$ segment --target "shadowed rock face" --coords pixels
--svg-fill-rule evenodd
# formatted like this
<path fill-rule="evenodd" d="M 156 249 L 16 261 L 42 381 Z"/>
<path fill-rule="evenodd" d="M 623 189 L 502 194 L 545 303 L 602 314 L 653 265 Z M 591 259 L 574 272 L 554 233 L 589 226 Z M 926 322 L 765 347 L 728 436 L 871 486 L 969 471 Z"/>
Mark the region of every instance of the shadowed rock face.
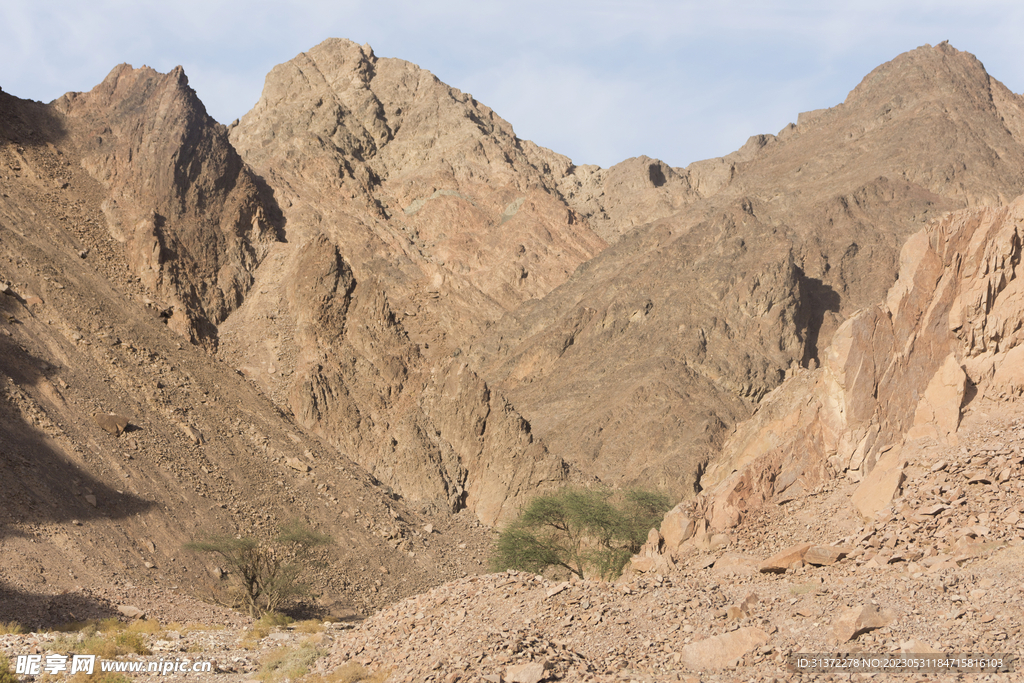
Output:
<path fill-rule="evenodd" d="M 1024 390 L 1020 361 L 1023 335 L 1019 322 L 1024 312 L 1024 290 L 1017 272 L 1021 259 L 1020 225 L 1024 219 L 1024 197 L 1004 207 L 965 210 L 948 215 L 911 236 L 901 251 L 899 277 L 883 302 L 856 312 L 835 333 L 819 370 L 797 372 L 762 402 L 758 414 L 740 424 L 704 477 L 708 493 L 676 510 L 668 527 L 705 522 L 715 531 L 734 527 L 757 507 L 798 497 L 831 477 L 844 476 L 861 483 L 851 499 L 860 514 L 869 519 L 892 502 L 903 479 L 904 443 L 919 440 L 955 445 L 963 406 L 984 396 L 1019 396 Z"/>
<path fill-rule="evenodd" d="M 200 332 L 216 298 L 193 300 L 197 307 L 167 315 L 166 303 L 187 301 L 185 286 L 231 260 L 231 245 L 244 246 L 254 233 L 224 233 L 238 215 L 230 205 L 249 172 L 227 144 L 223 129 L 204 117 L 185 118 L 188 91 L 174 78 L 124 68 L 96 92 L 116 82 L 128 93 L 151 93 L 140 101 L 70 96 L 50 105 L 23 101 L 0 92 L 0 501 L 0 621 L 16 620 L 33 628 L 117 615 L 110 601 L 125 601 L 125 592 L 176 585 L 204 593 L 221 584 L 210 557 L 184 550 L 182 545 L 206 534 L 244 534 L 266 539 L 283 523 L 300 516 L 339 541 L 331 551 L 330 570 L 317 576 L 317 590 L 342 610 L 362 610 L 453 577 L 456 539 L 474 540 L 472 527 L 420 545 L 413 560 L 409 553 L 427 521 L 442 529 L 454 521 L 445 514 L 424 518 L 349 459 L 300 424 L 232 368 L 170 327 L 194 314 L 180 332 Z M 209 234 L 224 236 L 200 253 L 181 249 L 159 261 L 159 288 L 138 273 L 131 239 L 120 241 L 107 201 L 121 190 L 117 215 L 126 215 L 139 197 L 151 199 L 166 219 L 161 234 L 182 244 Z M 329 301 L 343 301 L 349 283 L 340 262 L 308 258 L 311 283 L 296 283 L 311 311 L 332 326 L 331 307 L 317 302 L 318 282 L 340 282 Z M 111 177 L 98 178 L 90 122 L 109 127 Z M 185 183 L 172 169 L 190 148 L 200 175 Z M 234 188 L 220 187 L 225 175 L 205 175 L 218 168 L 238 171 Z M 202 145 L 220 140 L 225 167 Z M 78 117 L 61 113 L 71 100 L 83 106 Z M 149 596 L 147 609 L 171 602 Z M 162 111 L 168 118 L 166 128 L 153 128 Z M 168 156 L 138 150 L 154 145 Z"/>

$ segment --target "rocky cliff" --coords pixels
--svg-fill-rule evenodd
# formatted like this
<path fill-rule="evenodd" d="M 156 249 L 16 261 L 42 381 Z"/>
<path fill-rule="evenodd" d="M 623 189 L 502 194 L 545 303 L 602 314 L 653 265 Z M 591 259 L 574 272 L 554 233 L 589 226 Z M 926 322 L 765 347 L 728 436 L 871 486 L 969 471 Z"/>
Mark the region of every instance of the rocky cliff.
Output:
<path fill-rule="evenodd" d="M 899 276 L 883 301 L 852 314 L 836 332 L 819 369 L 799 371 L 763 400 L 754 416 L 739 425 L 701 480 L 709 490 L 696 499 L 682 503 L 667 517 L 660 533 L 669 542 L 662 550 L 670 555 L 709 543 L 710 534 L 734 528 L 762 507 L 798 500 L 839 476 L 861 483 L 851 498 L 854 509 L 869 522 L 899 495 L 907 460 L 923 444 L 956 445 L 963 410 L 984 400 L 1013 400 L 1024 392 L 1021 374 L 1021 319 L 1024 314 L 1024 300 L 1017 272 L 1021 258 L 1021 225 L 1024 220 L 1024 196 L 1004 207 L 956 211 L 912 235 L 901 250 Z"/>

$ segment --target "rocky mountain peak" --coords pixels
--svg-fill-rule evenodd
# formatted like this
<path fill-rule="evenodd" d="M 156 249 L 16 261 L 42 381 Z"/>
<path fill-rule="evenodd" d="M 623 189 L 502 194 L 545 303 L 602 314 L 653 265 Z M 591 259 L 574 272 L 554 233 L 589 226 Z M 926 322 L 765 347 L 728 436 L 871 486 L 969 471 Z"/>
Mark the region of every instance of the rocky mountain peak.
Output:
<path fill-rule="evenodd" d="M 912 109 L 924 102 L 942 101 L 946 109 L 962 104 L 956 100 L 966 97 L 978 104 L 985 104 L 990 78 L 983 65 L 974 55 L 957 50 L 946 42 L 934 46 L 926 45 L 900 55 L 870 72 L 848 96 L 845 101 L 846 105 L 872 101 L 878 104 L 892 103 L 895 108 Z"/>
<path fill-rule="evenodd" d="M 180 66 L 163 75 L 146 66 L 136 70 L 126 63 L 114 68 L 103 82 L 87 93 L 69 93 L 52 103 L 73 137 L 78 139 L 82 165 L 109 193 L 102 206 L 109 234 L 126 246 L 125 255 L 133 272 L 172 312 L 169 325 L 197 341 L 215 344 L 215 326 L 240 304 L 252 281 L 251 272 L 265 252 L 267 243 L 277 239 L 271 223 L 276 211 L 261 195 L 258 180 L 228 141 L 227 130 L 208 115 Z"/>

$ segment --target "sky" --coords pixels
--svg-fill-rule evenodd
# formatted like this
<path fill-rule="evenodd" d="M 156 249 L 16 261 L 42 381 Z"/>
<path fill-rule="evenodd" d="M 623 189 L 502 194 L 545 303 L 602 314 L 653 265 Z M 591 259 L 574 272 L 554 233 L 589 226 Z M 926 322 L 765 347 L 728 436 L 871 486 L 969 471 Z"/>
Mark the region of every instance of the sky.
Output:
<path fill-rule="evenodd" d="M 802 111 L 837 105 L 874 67 L 920 45 L 949 41 L 954 47 L 974 53 L 992 74 L 1016 93 L 1024 92 L 1024 62 L 1018 50 L 1024 31 L 1024 2 L 1014 1 L 856 0 L 841 3 L 795 0 L 745 0 L 519 1 L 457 0 L 434 2 L 335 0 L 178 0 L 174 3 L 139 0 L 50 1 L 0 0 L 0 89 L 23 98 L 50 101 L 65 92 L 91 90 L 116 64 L 148 65 L 163 73 L 180 64 L 211 115 L 225 124 L 240 117 L 257 102 L 268 70 L 332 36 L 371 44 L 377 57 L 395 57 L 413 62 L 495 110 L 515 127 L 517 135 L 568 156 L 577 164 L 610 165 L 639 154 L 659 158 L 675 166 L 730 153 L 755 134 L 779 132 Z"/>

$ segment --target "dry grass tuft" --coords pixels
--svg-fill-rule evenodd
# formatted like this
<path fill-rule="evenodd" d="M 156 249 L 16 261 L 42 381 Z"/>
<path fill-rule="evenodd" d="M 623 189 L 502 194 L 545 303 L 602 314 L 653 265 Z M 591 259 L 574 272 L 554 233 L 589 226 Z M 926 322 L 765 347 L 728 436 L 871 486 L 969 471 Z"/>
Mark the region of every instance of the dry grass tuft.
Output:
<path fill-rule="evenodd" d="M 310 667 L 324 652 L 308 643 L 296 648 L 279 647 L 262 666 L 258 678 L 265 683 L 275 683 L 286 680 L 292 681 L 306 675 Z"/>
<path fill-rule="evenodd" d="M 309 675 L 302 679 L 300 683 L 384 683 L 391 673 L 391 669 L 372 672 L 359 663 L 350 661 L 326 675 L 316 674 Z"/>
<path fill-rule="evenodd" d="M 9 622 L 0 622 L 0 635 L 15 634 L 22 634 L 27 633 L 27 629 L 18 622 L 14 621 Z"/>

